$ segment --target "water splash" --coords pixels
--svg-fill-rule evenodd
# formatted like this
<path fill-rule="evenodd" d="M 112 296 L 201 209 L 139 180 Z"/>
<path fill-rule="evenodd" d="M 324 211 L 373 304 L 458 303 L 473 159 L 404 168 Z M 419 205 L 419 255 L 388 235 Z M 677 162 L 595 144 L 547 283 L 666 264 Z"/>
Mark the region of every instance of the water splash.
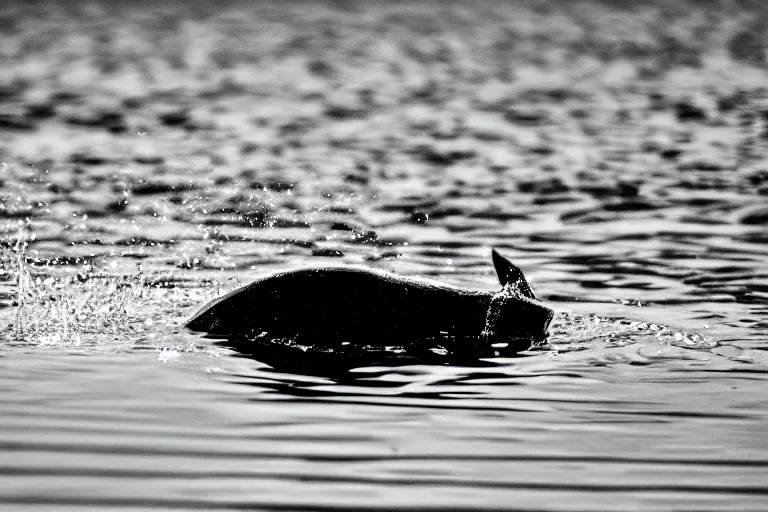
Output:
<path fill-rule="evenodd" d="M 156 278 L 141 273 L 126 275 L 99 274 L 91 266 L 85 271 L 74 275 L 56 276 L 46 274 L 46 270 L 33 272 L 27 260 L 25 243 L 21 242 L 12 247 L 3 247 L 1 256 L 5 280 L 11 284 L 9 296 L 15 309 L 10 322 L 3 328 L 10 341 L 40 345 L 79 346 L 85 343 L 91 344 L 107 339 L 124 339 L 127 335 L 142 337 L 155 337 L 158 332 L 168 332 L 179 323 L 177 317 L 189 302 L 198 302 L 201 294 L 206 296 L 210 294 L 200 290 L 183 292 L 158 284 Z"/>
<path fill-rule="evenodd" d="M 718 346 L 718 342 L 707 338 L 700 333 L 678 330 L 665 325 L 643 322 L 622 318 L 607 318 L 594 315 L 580 315 L 568 312 L 557 313 L 550 329 L 551 334 L 547 342 L 536 347 L 535 350 L 562 352 L 570 352 L 588 349 L 595 341 L 600 341 L 603 346 L 619 347 L 637 343 L 641 340 L 651 338 L 658 342 L 673 346 L 692 349 L 709 350 Z"/>

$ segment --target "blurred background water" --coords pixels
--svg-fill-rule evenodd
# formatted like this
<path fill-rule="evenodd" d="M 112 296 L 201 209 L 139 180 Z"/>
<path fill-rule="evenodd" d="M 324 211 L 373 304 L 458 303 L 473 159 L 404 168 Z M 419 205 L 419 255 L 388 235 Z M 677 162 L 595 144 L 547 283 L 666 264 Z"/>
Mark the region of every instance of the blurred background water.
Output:
<path fill-rule="evenodd" d="M 4 507 L 37 509 L 490 510 L 766 510 L 768 506 L 768 228 L 768 95 L 762 2 L 579 2 L 280 3 L 4 2 L 0 7 L 0 322 L 3 326 L 0 348 L 0 502 Z M 313 264 L 361 264 L 484 290 L 498 289 L 489 259 L 494 246 L 522 268 L 541 299 L 558 311 L 548 343 L 514 357 L 486 360 L 483 365 L 368 367 L 330 378 L 282 372 L 184 330 L 182 322 L 207 300 L 265 273 Z"/>

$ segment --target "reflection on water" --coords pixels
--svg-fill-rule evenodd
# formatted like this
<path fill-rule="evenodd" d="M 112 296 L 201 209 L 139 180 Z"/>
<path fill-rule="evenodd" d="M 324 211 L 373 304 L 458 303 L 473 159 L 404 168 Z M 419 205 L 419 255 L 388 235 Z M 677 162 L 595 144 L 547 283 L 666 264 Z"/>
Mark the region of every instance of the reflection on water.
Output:
<path fill-rule="evenodd" d="M 362 369 L 339 381 L 279 373 L 251 360 L 203 351 L 181 351 L 172 362 L 158 363 L 155 351 L 119 355 L 19 353 L 3 358 L 3 388 L 26 379 L 25 392 L 5 393 L 2 421 L 4 453 L 12 455 L 3 463 L 5 503 L 34 505 L 71 504 L 213 508 L 391 508 L 439 506 L 455 509 L 535 508 L 614 509 L 616 504 L 653 509 L 673 502 L 683 509 L 719 508 L 757 509 L 767 500 L 765 373 L 716 355 L 679 357 L 650 344 L 625 351 L 624 358 L 598 353 L 585 358 L 538 355 L 501 362 L 493 369 L 422 366 Z"/>
<path fill-rule="evenodd" d="M 264 3 L 213 8 L 197 1 L 189 13 L 172 6 L 126 10 L 107 3 L 40 9 L 10 2 L 0 6 L 0 62 L 10 78 L 0 80 L 0 322 L 4 326 L 0 348 L 0 504 L 16 508 L 376 510 L 768 510 L 768 280 L 765 73 L 750 50 L 750 35 L 746 12 L 713 12 L 700 2 L 681 11 L 624 10 L 610 3 L 583 3 L 584 9 L 445 5 L 429 16 L 409 5 L 367 6 L 344 2 L 315 9 Z M 557 311 L 547 342 L 520 353 L 444 364 L 379 365 L 329 372 L 330 359 L 299 368 L 238 352 L 180 327 L 199 305 L 266 272 L 325 263 L 355 263 L 488 291 L 499 288 L 488 256 L 495 246 L 522 268 L 541 299 Z M 628 26 L 617 38 L 616 13 Z"/>

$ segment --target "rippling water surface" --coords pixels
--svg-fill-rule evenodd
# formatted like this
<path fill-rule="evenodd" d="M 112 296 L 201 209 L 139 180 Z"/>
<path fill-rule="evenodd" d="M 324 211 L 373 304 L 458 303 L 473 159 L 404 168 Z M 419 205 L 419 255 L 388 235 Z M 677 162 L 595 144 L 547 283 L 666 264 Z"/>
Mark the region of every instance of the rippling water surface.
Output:
<path fill-rule="evenodd" d="M 0 8 L 0 215 L 1 220 L 0 343 L 0 503 L 10 508 L 352 510 L 768 510 L 768 158 L 766 74 L 750 32 L 756 13 L 700 2 L 682 9 L 581 1 L 578 9 L 537 2 L 508 5 L 311 3 L 312 9 L 278 3 L 119 8 L 108 4 L 10 3 Z M 557 310 L 548 342 L 517 355 L 452 366 L 363 367 L 333 377 L 305 375 L 271 367 L 183 329 L 184 320 L 207 301 L 264 273 L 310 265 L 360 264 L 487 291 L 498 288 L 489 258 L 494 246 L 522 268 L 541 299 Z"/>

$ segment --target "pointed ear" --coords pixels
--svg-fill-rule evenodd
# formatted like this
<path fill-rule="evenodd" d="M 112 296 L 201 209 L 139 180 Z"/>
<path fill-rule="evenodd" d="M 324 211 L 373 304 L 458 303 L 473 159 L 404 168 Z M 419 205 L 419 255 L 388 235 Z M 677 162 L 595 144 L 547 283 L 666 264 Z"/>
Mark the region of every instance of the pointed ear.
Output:
<path fill-rule="evenodd" d="M 501 285 L 506 288 L 508 286 L 513 290 L 518 292 L 524 296 L 535 300 L 536 298 L 531 288 L 520 269 L 513 264 L 507 259 L 502 256 L 494 249 L 492 249 L 492 260 Z"/>

